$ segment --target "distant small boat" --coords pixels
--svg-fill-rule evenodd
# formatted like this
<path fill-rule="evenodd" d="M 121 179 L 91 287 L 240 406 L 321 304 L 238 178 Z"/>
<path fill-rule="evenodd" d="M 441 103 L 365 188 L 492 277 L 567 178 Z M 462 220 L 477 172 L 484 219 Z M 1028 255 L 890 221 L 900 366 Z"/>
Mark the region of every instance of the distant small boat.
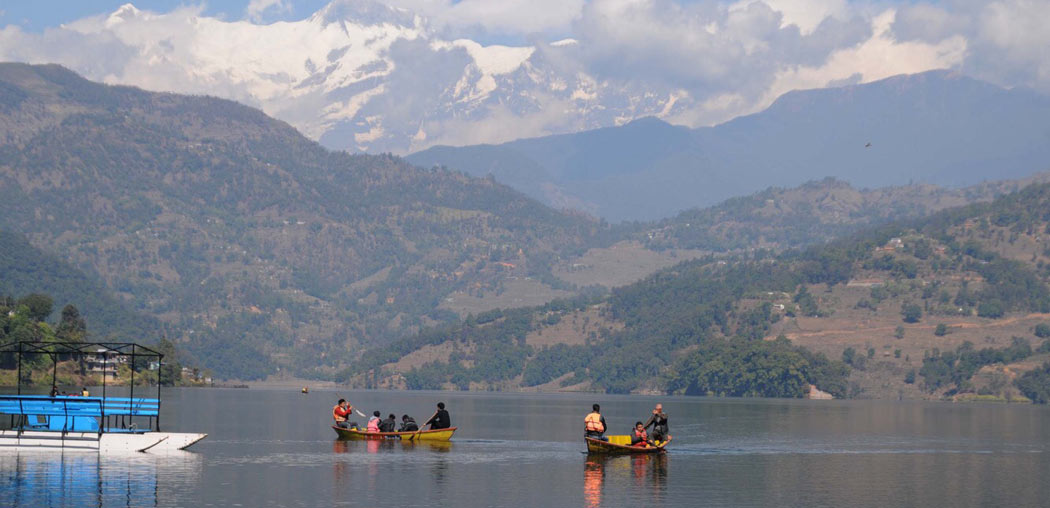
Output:
<path fill-rule="evenodd" d="M 347 429 L 336 426 L 332 426 L 341 439 L 370 440 L 395 439 L 399 438 L 404 441 L 449 441 L 452 436 L 458 427 L 452 427 L 445 429 L 427 430 L 423 430 L 411 432 L 369 432 L 357 429 Z"/>
<path fill-rule="evenodd" d="M 309 393 L 309 389 L 308 387 L 304 387 L 301 389 L 301 393 L 303 394 L 307 394 Z"/>
<path fill-rule="evenodd" d="M 650 454 L 666 452 L 665 446 L 671 441 L 672 437 L 668 435 L 668 440 L 656 446 L 648 446 L 646 447 L 630 445 L 630 436 L 625 436 L 616 435 L 612 436 L 608 436 L 609 442 L 585 436 L 585 440 L 589 453 L 620 454 Z"/>

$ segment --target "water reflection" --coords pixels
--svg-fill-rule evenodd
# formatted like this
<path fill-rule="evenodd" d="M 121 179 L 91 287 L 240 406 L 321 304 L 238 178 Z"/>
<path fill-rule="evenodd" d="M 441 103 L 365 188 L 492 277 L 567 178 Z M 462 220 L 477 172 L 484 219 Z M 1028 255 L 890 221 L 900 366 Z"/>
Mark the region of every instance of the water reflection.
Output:
<path fill-rule="evenodd" d="M 589 508 L 601 506 L 607 477 L 611 476 L 613 484 L 622 487 L 630 486 L 631 497 L 662 502 L 668 474 L 668 454 L 642 454 L 623 456 L 614 456 L 593 453 L 587 455 L 584 465 L 583 489 L 585 502 Z"/>
<path fill-rule="evenodd" d="M 608 457 L 604 455 L 594 454 L 589 454 L 584 465 L 584 495 L 588 508 L 596 508 L 601 506 L 602 489 L 605 478 L 605 473 L 604 464 Z"/>
<path fill-rule="evenodd" d="M 174 492 L 181 486 L 195 484 L 200 473 L 201 463 L 199 456 L 188 452 L 173 452 L 160 455 L 138 454 L 120 455 L 89 453 L 20 452 L 0 456 L 0 471 L 8 472 L 0 480 L 0 491 L 5 499 L 10 496 L 10 506 L 156 506 L 171 504 Z"/>

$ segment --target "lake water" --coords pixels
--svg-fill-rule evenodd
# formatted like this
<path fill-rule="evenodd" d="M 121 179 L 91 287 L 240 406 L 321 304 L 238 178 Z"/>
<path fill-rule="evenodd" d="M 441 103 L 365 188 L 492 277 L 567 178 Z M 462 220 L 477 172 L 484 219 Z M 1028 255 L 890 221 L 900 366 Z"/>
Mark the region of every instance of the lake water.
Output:
<path fill-rule="evenodd" d="M 1036 406 L 860 401 L 733 400 L 698 398 L 592 395 L 356 391 L 299 393 L 295 391 L 244 389 L 165 389 L 161 430 L 210 433 L 208 439 L 179 454 L 114 456 L 27 453 L 0 455 L 0 506 L 358 506 L 381 507 L 446 506 L 466 507 L 625 506 L 838 507 L 895 506 L 990 507 L 1050 506 L 1050 409 Z M 445 401 L 459 430 L 447 446 L 393 442 L 338 442 L 330 426 L 330 409 L 341 396 L 366 412 L 409 413 L 421 421 L 432 413 L 436 402 Z M 666 456 L 610 457 L 588 456 L 582 441 L 582 420 L 593 402 L 600 403 L 612 433 L 625 434 L 636 420 L 644 420 L 657 400 L 664 403 L 674 439 Z"/>

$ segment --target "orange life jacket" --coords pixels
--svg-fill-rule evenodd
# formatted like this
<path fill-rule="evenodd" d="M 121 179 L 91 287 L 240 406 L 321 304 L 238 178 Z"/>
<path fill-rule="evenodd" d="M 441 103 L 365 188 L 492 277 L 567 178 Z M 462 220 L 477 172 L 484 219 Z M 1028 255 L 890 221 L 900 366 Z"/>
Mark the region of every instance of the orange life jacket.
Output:
<path fill-rule="evenodd" d="M 648 438 L 647 433 L 644 429 L 640 431 L 636 430 L 634 432 L 635 437 L 639 438 L 641 440 L 634 446 L 648 446 Z"/>
<path fill-rule="evenodd" d="M 338 405 L 333 407 L 333 417 L 336 422 L 341 422 L 347 420 L 348 410 L 345 410 Z"/>
<path fill-rule="evenodd" d="M 605 428 L 601 421 L 601 415 L 596 412 L 592 412 L 585 417 L 585 430 L 591 432 L 596 432 L 603 433 L 605 430 Z"/>

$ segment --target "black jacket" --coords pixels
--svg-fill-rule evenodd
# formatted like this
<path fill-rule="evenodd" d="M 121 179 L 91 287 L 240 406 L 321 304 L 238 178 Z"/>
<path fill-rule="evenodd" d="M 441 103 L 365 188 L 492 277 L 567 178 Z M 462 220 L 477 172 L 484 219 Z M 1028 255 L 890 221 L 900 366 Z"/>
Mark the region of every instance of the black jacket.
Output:
<path fill-rule="evenodd" d="M 412 432 L 420 430 L 415 420 L 410 417 L 403 422 L 398 430 L 400 432 Z"/>
<path fill-rule="evenodd" d="M 451 427 L 451 423 L 450 416 L 447 410 L 439 409 L 433 417 L 423 425 L 431 424 L 431 429 L 443 429 Z"/>

